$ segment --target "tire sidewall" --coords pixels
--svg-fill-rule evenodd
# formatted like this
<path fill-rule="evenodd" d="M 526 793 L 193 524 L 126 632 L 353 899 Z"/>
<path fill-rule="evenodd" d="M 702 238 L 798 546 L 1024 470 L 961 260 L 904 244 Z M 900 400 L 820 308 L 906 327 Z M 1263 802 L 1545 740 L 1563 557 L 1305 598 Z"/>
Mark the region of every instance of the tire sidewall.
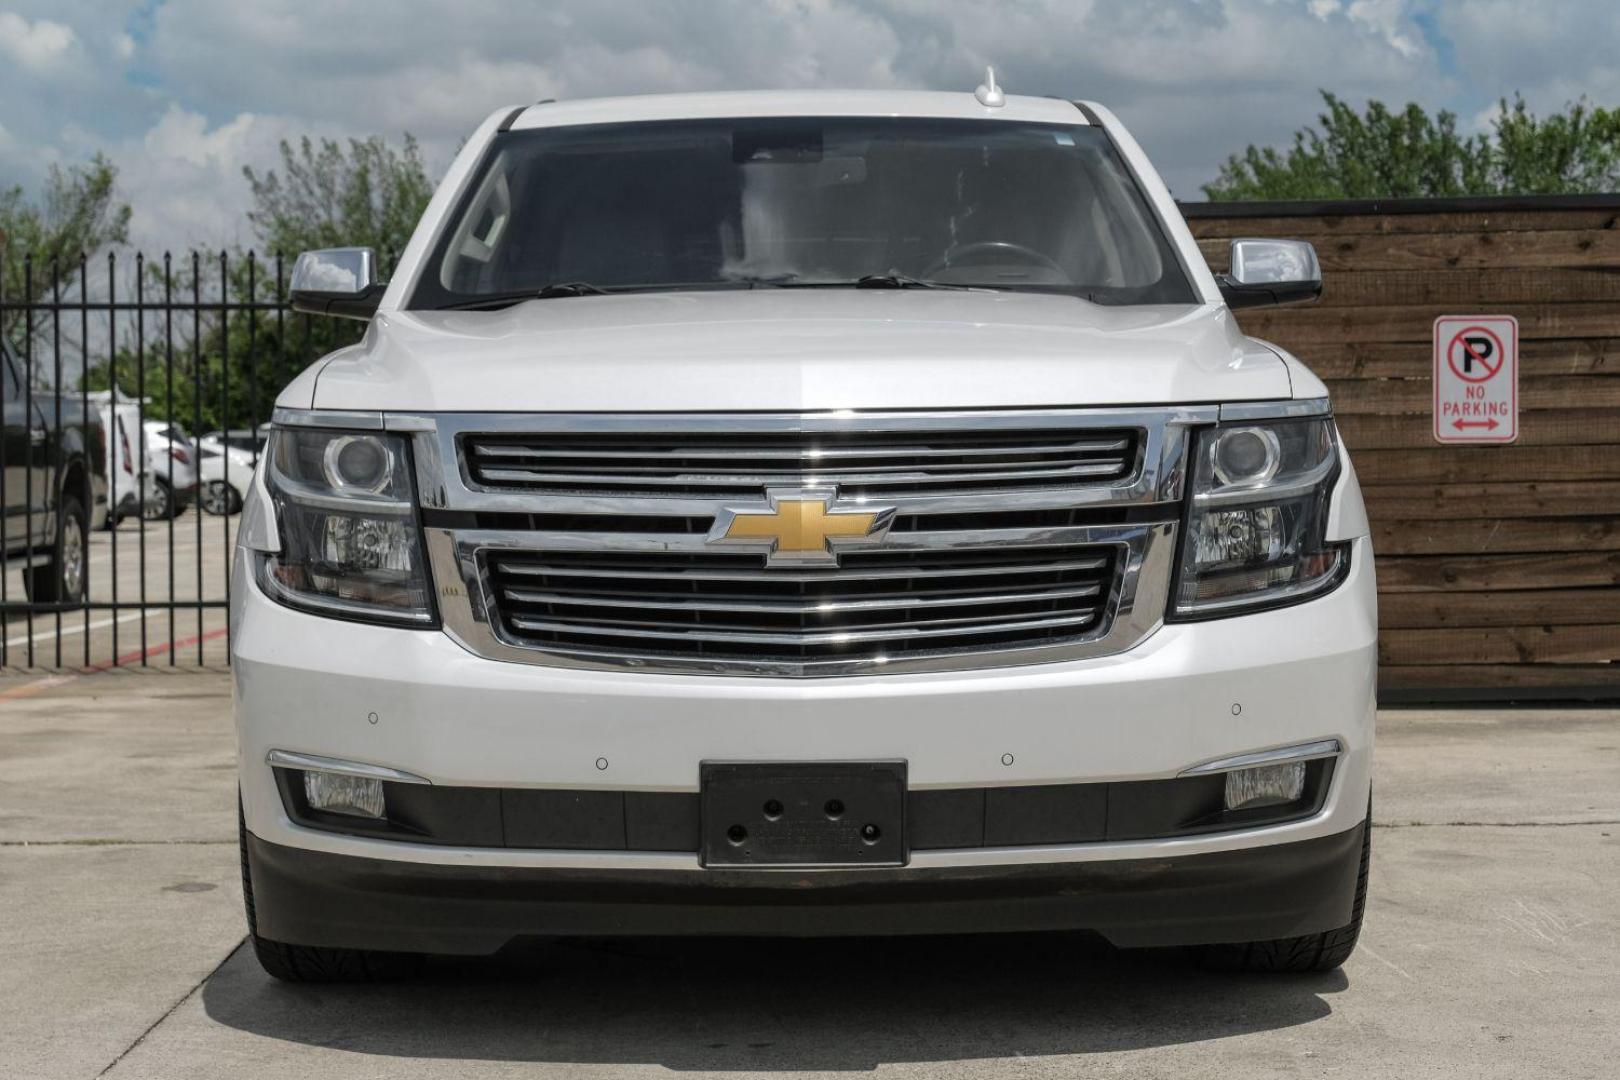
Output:
<path fill-rule="evenodd" d="M 172 491 L 166 483 L 160 479 L 155 481 L 154 486 L 155 500 L 143 508 L 141 515 L 144 520 L 151 520 L 162 521 L 174 516 L 174 500 Z"/>
<path fill-rule="evenodd" d="M 77 603 L 83 601 L 87 592 L 88 580 L 89 542 L 88 515 L 76 497 L 64 496 L 62 505 L 55 548 L 54 574 L 58 603 Z M 68 566 L 67 562 L 70 520 L 76 526 L 78 567 L 76 587 L 70 589 L 68 583 Z"/>

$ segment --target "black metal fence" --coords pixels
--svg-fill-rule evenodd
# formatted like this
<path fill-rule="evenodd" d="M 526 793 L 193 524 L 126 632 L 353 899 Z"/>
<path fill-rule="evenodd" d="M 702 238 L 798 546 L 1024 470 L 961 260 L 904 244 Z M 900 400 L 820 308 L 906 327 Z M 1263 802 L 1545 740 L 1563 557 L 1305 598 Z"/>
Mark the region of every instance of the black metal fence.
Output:
<path fill-rule="evenodd" d="M 0 613 L 0 667 L 90 668 L 227 663 L 231 552 L 239 497 L 258 454 L 252 443 L 281 388 L 315 357 L 358 336 L 359 325 L 296 315 L 286 306 L 287 261 L 222 253 L 153 259 L 117 254 L 66 264 L 0 257 L 0 341 L 8 368 L 0 382 L 5 429 L 0 445 L 0 507 L 4 507 Z M 70 501 L 89 510 L 79 587 L 61 578 L 60 568 L 71 565 Z M 111 527 L 98 529 L 103 494 Z M 218 442 L 198 440 L 211 431 L 223 433 Z"/>

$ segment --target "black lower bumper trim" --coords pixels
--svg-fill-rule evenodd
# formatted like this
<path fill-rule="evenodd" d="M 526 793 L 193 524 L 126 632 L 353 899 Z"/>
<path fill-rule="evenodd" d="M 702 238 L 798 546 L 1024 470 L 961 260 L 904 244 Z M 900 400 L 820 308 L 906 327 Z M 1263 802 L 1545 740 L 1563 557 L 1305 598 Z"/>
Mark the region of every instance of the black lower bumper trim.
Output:
<path fill-rule="evenodd" d="M 1308 761 L 1301 797 L 1289 803 L 1234 811 L 1225 810 L 1226 777 L 1222 773 L 1166 779 L 1000 787 L 909 790 L 904 810 L 908 846 L 912 851 L 1084 844 L 1105 841 L 1160 839 L 1235 831 L 1308 818 L 1320 810 L 1332 781 L 1333 760 Z M 377 821 L 313 810 L 306 799 L 301 770 L 274 769 L 286 813 L 298 824 L 312 829 L 412 843 L 541 850 L 697 852 L 702 845 L 701 797 L 698 793 L 477 787 L 384 782 L 386 819 Z M 804 763 L 782 763 L 785 770 L 803 769 Z"/>
<path fill-rule="evenodd" d="M 1130 947 L 1264 940 L 1330 930 L 1349 923 L 1365 824 L 1350 831 L 1310 840 L 1181 857 L 1094 862 L 838 871 L 545 869 L 431 865 L 330 854 L 268 843 L 249 834 L 248 849 L 258 933 L 284 943 L 486 956 L 518 937 L 560 935 L 724 935 L 837 936 L 1088 929 Z"/>

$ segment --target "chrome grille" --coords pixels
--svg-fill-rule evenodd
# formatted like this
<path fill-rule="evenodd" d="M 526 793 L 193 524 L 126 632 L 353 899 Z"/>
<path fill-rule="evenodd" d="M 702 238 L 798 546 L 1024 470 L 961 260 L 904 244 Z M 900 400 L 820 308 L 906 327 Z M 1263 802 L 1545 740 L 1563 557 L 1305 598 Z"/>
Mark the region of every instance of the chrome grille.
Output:
<path fill-rule="evenodd" d="M 1142 641 L 1162 620 L 1169 590 L 1191 428 L 1216 420 L 1215 406 L 933 411 L 637 414 L 577 413 L 389 415 L 388 428 L 411 431 L 426 541 L 445 631 L 477 655 L 514 662 L 590 669 L 790 677 L 900 673 L 1063 661 L 1118 653 Z M 868 544 L 830 543 L 837 567 L 777 561 L 715 529 L 729 516 L 755 514 L 796 491 L 825 495 L 829 514 L 864 506 L 888 516 L 887 531 Z"/>
<path fill-rule="evenodd" d="M 526 646 L 583 655 L 633 654 L 650 658 L 745 660 L 764 663 L 903 659 L 917 655 L 1039 646 L 1082 637 L 1098 629 L 1111 602 L 1119 548 L 1112 546 L 996 546 L 984 549 L 878 550 L 846 554 L 838 570 L 766 570 L 763 556 L 727 553 L 502 551 L 487 553 L 485 573 L 496 616 L 507 640 Z"/>
<path fill-rule="evenodd" d="M 651 433 L 577 432 L 463 435 L 462 454 L 470 481 L 483 489 L 559 494 L 646 495 L 728 495 L 785 484 L 834 484 L 847 495 L 889 496 L 1086 486 L 1119 482 L 1136 472 L 1141 440 L 1138 430 L 1059 427 L 1008 430 L 974 429 L 939 432 L 850 430 L 755 432 Z"/>

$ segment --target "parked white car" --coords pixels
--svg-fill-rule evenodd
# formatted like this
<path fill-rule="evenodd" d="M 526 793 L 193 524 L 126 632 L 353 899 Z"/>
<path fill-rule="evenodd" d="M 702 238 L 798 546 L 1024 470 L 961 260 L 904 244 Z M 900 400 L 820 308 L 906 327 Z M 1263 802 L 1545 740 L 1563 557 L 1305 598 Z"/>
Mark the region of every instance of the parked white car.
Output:
<path fill-rule="evenodd" d="M 235 514 L 240 510 L 250 487 L 258 454 L 228 445 L 219 439 L 205 436 L 196 443 L 200 506 L 207 512 L 216 515 Z"/>
<path fill-rule="evenodd" d="M 141 439 L 141 404 L 113 391 L 97 391 L 87 395 L 88 403 L 99 419 L 104 443 L 103 467 L 109 503 L 106 525 L 111 529 L 127 517 L 141 517 L 148 506 L 167 496 L 158 490 L 153 468 L 151 451 Z"/>
<path fill-rule="evenodd" d="M 145 422 L 146 444 L 151 460 L 155 485 L 153 496 L 146 502 L 143 516 L 149 520 L 163 520 L 179 515 L 197 495 L 198 481 L 195 446 L 185 432 L 176 425 L 149 417 Z"/>
<path fill-rule="evenodd" d="M 1243 335 L 1232 308 L 1315 298 L 1322 284 L 1311 247 L 1291 241 L 1235 241 L 1230 275 L 1212 275 L 1163 183 L 1126 130 L 1100 105 L 1004 95 L 990 79 L 976 94 L 780 92 L 545 103 L 494 112 L 459 152 L 386 286 L 363 249 L 305 253 L 291 279 L 298 308 L 373 320 L 362 342 L 321 359 L 286 388 L 240 527 L 231 611 L 247 913 L 259 961 L 281 979 L 365 978 L 408 971 L 420 953 L 485 954 L 527 934 L 860 934 L 1091 928 L 1122 946 L 1188 945 L 1214 966 L 1273 971 L 1335 968 L 1354 948 L 1366 894 L 1376 641 L 1373 559 L 1366 512 L 1322 382 L 1282 348 Z"/>

